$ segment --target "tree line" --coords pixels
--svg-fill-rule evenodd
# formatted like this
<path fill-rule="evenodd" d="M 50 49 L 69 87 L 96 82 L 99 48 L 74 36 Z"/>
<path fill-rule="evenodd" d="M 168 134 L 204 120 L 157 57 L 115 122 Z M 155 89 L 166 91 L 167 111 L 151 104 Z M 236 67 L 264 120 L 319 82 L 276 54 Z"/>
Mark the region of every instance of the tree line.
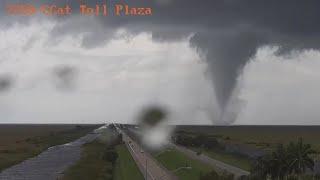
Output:
<path fill-rule="evenodd" d="M 247 180 L 298 180 L 311 179 L 320 180 L 320 174 L 313 174 L 315 162 L 311 155 L 318 153 L 314 150 L 313 150 L 310 144 L 304 142 L 302 138 L 300 138 L 295 142 L 291 142 L 286 145 L 280 144 L 271 152 L 257 158 L 252 161 L 252 167 L 250 176 L 240 177 L 240 179 Z M 176 144 L 181 145 L 187 147 L 202 147 L 208 149 L 217 148 L 221 148 L 221 145 L 216 138 L 202 134 L 195 135 L 191 135 L 184 133 L 179 133 L 172 138 Z M 233 179 L 233 177 L 228 176 L 224 175 L 222 176 L 218 173 L 214 171 L 209 173 L 201 176 L 201 180 L 214 179 Z M 309 174 L 306 172 L 310 172 Z"/>
<path fill-rule="evenodd" d="M 303 179 L 307 178 L 306 172 L 309 170 L 313 172 L 315 163 L 313 158 L 311 156 L 317 152 L 312 149 L 311 145 L 303 142 L 302 138 L 299 138 L 297 142 L 292 142 L 287 145 L 279 144 L 275 150 L 271 153 L 262 157 L 258 158 L 255 162 L 253 166 L 252 173 L 251 177 L 257 179 L 287 180 L 292 179 Z M 314 175 L 313 179 L 320 179 L 320 175 Z"/>

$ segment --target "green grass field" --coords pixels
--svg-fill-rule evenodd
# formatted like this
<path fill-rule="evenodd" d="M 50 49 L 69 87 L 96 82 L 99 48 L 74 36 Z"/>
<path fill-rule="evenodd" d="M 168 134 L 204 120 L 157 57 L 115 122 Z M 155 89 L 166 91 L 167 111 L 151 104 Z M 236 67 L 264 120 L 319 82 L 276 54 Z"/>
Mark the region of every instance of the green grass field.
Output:
<path fill-rule="evenodd" d="M 251 167 L 251 163 L 249 159 L 248 158 L 237 155 L 232 154 L 230 153 L 224 152 L 220 150 L 215 149 L 207 150 L 203 148 L 193 148 L 194 151 L 199 152 L 199 151 L 208 156 L 212 158 L 223 162 L 231 165 L 235 166 L 244 170 L 250 171 Z"/>
<path fill-rule="evenodd" d="M 83 148 L 81 155 L 81 159 L 74 165 L 64 172 L 64 175 L 63 180 L 89 180 L 87 179 L 94 180 L 112 180 L 112 174 L 113 170 L 112 163 L 106 161 L 102 159 L 103 153 L 104 153 L 106 148 L 106 144 L 96 141 L 84 145 Z"/>
<path fill-rule="evenodd" d="M 174 172 L 174 173 L 179 179 L 184 180 L 198 180 L 201 174 L 204 174 L 209 172 L 214 169 L 213 168 L 195 160 L 193 160 L 189 158 L 183 154 L 173 149 L 169 149 L 171 150 L 162 153 L 155 157 L 161 164 L 169 170 Z M 181 167 L 191 166 L 191 169 L 184 169 L 177 171 L 173 171 Z"/>
<path fill-rule="evenodd" d="M 14 125 L 2 125 L 0 128 L 0 171 L 13 165 L 19 163 L 24 160 L 35 156 L 50 147 L 57 145 L 64 144 L 79 138 L 85 135 L 94 129 L 98 127 L 97 125 L 78 126 L 72 125 Z"/>
<path fill-rule="evenodd" d="M 276 147 L 280 143 L 286 144 L 292 141 L 297 141 L 301 137 L 307 143 L 311 144 L 314 149 L 320 152 L 320 140 L 319 142 L 320 134 L 320 126 L 178 126 L 176 130 L 182 130 L 190 132 L 199 133 L 203 133 L 212 135 L 224 140 L 230 143 L 239 143 L 244 144 L 258 148 L 263 149 L 272 149 Z"/>
<path fill-rule="evenodd" d="M 130 154 L 125 145 L 118 145 L 116 148 L 116 150 L 119 156 L 117 161 L 116 164 L 114 175 L 114 180 L 142 180 L 144 179 L 138 168 Z"/>
<path fill-rule="evenodd" d="M 69 168 L 64 172 L 63 180 L 108 180 L 142 180 L 144 179 L 131 155 L 127 149 L 125 145 L 120 142 L 114 145 L 115 138 L 117 133 L 110 129 L 109 129 L 99 133 L 102 133 L 99 139 L 90 143 L 86 144 L 82 147 L 81 158 L 76 164 Z M 110 151 L 116 152 L 117 158 L 114 164 L 109 161 L 107 157 L 110 157 Z"/>

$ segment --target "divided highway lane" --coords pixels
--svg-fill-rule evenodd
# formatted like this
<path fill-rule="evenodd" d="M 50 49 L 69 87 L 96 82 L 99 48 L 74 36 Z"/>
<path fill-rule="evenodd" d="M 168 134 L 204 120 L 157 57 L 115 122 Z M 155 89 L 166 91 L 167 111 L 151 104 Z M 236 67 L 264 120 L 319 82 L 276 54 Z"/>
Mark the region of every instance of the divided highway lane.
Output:
<path fill-rule="evenodd" d="M 235 177 L 247 176 L 251 173 L 249 172 L 239 168 L 225 163 L 211 158 L 203 154 L 197 155 L 197 153 L 187 148 L 173 144 L 172 142 L 170 145 L 177 150 L 183 153 L 189 157 L 189 158 L 200 161 L 213 167 L 215 167 L 215 169 L 228 172 L 234 174 Z"/>
<path fill-rule="evenodd" d="M 209 165 L 213 167 L 217 170 L 224 171 L 226 171 L 233 174 L 237 179 L 237 177 L 246 176 L 250 174 L 250 172 L 244 170 L 239 168 L 215 159 L 214 159 L 203 154 L 197 155 L 197 153 L 185 147 L 181 146 L 179 146 L 173 143 L 169 143 L 169 147 L 170 146 L 175 149 L 186 155 L 190 158 L 201 162 Z M 140 134 L 141 133 L 135 130 L 131 129 L 129 130 L 132 132 L 138 134 Z"/>
<path fill-rule="evenodd" d="M 128 149 L 139 168 L 146 180 L 177 180 L 177 176 L 176 178 L 171 172 L 164 168 L 160 165 L 158 163 L 150 154 L 142 150 L 143 149 L 124 132 L 117 127 L 117 130 L 121 133 L 123 137 L 123 141 L 124 141 Z"/>

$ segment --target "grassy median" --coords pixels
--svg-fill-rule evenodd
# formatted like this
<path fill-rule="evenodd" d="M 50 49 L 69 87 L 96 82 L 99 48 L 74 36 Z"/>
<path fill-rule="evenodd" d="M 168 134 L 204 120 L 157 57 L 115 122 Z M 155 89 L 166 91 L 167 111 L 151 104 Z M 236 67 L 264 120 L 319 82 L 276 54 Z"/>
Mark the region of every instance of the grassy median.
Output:
<path fill-rule="evenodd" d="M 89 143 L 84 145 L 83 148 L 81 155 L 81 159 L 74 165 L 64 172 L 64 175 L 63 180 L 89 180 L 87 179 L 94 180 L 100 179 L 103 180 L 112 180 L 113 167 L 111 162 L 108 162 L 103 159 L 103 156 L 107 145 L 98 141 L 93 141 L 95 142 Z"/>
<path fill-rule="evenodd" d="M 248 158 L 238 155 L 230 153 L 217 149 L 212 149 L 208 150 L 204 148 L 190 148 L 196 152 L 200 152 L 214 159 L 225 163 L 239 168 L 245 170 L 250 171 L 251 169 L 251 162 Z"/>
<path fill-rule="evenodd" d="M 195 160 L 193 160 L 189 158 L 185 155 L 173 149 L 169 149 L 168 151 L 163 152 L 158 155 L 155 155 L 155 158 L 166 168 L 171 171 L 182 180 L 199 180 L 200 176 L 204 174 L 208 173 L 213 170 L 213 168 L 207 165 Z M 181 167 L 185 167 L 190 165 L 191 169 L 186 169 L 176 170 Z"/>
<path fill-rule="evenodd" d="M 81 156 L 81 159 L 74 165 L 64 172 L 63 180 L 89 180 L 87 179 L 94 180 L 143 180 L 143 177 L 131 156 L 129 152 L 126 148 L 124 144 L 117 145 L 115 148 L 115 151 L 118 155 L 117 161 L 114 165 L 110 162 L 106 161 L 103 157 L 106 151 L 107 145 L 98 141 L 94 141 L 94 142 L 84 145 Z"/>
<path fill-rule="evenodd" d="M 90 143 L 85 144 L 82 148 L 81 159 L 74 165 L 67 169 L 64 173 L 63 180 L 125 180 L 143 180 L 143 177 L 126 147 L 122 140 L 122 137 L 114 128 L 110 127 L 102 132 L 98 139 Z"/>
<path fill-rule="evenodd" d="M 116 150 L 117 152 L 119 157 L 116 163 L 116 165 L 114 175 L 114 180 L 142 180 L 144 179 L 133 159 L 131 156 L 130 152 L 129 152 L 124 144 L 116 146 Z"/>

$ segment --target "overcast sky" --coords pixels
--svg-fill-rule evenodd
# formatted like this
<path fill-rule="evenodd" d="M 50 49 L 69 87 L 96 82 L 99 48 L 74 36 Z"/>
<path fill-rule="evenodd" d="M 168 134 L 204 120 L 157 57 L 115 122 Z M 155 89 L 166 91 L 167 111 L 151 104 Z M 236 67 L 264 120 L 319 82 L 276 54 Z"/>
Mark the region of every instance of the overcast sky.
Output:
<path fill-rule="evenodd" d="M 151 6 L 155 12 L 151 17 L 83 17 L 76 12 L 71 16 L 58 18 L 41 16 L 25 17 L 13 17 L 0 12 L 0 123 L 69 123 L 134 122 L 146 105 L 163 105 L 170 113 L 169 122 L 179 124 L 242 124 L 259 125 L 264 124 L 319 125 L 320 89 L 320 34 L 319 11 L 320 3 L 316 0 L 305 1 L 297 0 L 204 0 L 200 2 L 195 0 L 164 0 L 160 1 L 132 0 L 127 3 L 133 6 Z M 76 9 L 79 5 L 76 1 L 68 2 Z M 5 4 L 13 1 L 3 1 L 1 5 L 2 11 Z"/>

